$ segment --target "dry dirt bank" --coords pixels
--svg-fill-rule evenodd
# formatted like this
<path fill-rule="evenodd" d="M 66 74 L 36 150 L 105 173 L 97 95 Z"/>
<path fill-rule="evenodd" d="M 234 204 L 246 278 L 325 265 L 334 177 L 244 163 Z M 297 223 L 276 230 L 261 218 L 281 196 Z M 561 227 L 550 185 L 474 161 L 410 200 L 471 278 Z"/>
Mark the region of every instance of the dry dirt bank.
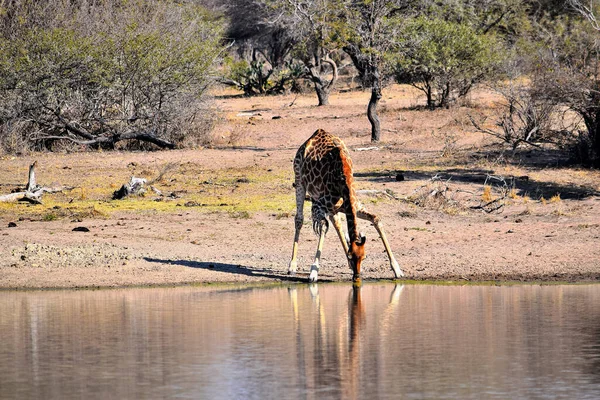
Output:
<path fill-rule="evenodd" d="M 0 190 L 3 194 L 26 180 L 27 165 L 38 159 L 38 181 L 43 184 L 58 184 L 78 187 L 63 194 L 47 195 L 42 206 L 0 205 L 0 288 L 107 287 L 133 285 L 289 280 L 286 272 L 291 250 L 294 208 L 291 163 L 296 148 L 319 126 L 341 136 L 352 150 L 359 189 L 370 191 L 360 195 L 365 205 L 383 219 L 391 244 L 408 279 L 475 281 L 497 280 L 599 282 L 600 278 L 600 173 L 565 166 L 551 153 L 525 153 L 518 159 L 498 158 L 497 148 L 490 139 L 472 131 L 467 121 L 471 107 L 431 112 L 412 107 L 420 101 L 405 87 L 395 86 L 387 90 L 382 107 L 383 141 L 370 151 L 369 128 L 364 112 L 369 93 L 355 92 L 333 95 L 330 108 L 317 108 L 312 95 L 249 99 L 224 96 L 218 101 L 222 117 L 214 132 L 214 147 L 149 153 L 109 153 L 40 154 L 18 157 L 3 156 L 0 162 Z M 391 279 L 393 275 L 374 228 L 361 224 L 369 240 L 363 274 L 366 279 Z M 153 178 L 164 172 L 164 177 L 155 184 L 164 194 L 123 201 L 108 201 L 112 192 L 132 175 Z M 334 233 L 327 236 L 320 277 L 324 280 L 351 280 L 351 275 Z M 301 234 L 299 279 L 305 278 L 317 243 L 308 223 Z M 503 177 L 511 188 L 498 211 L 489 213 L 473 208 L 501 195 L 502 184 L 493 182 L 491 193 L 485 193 L 484 184 L 488 176 Z M 484 92 L 470 99 L 482 113 L 495 100 Z M 81 226 L 88 228 L 89 232 L 72 231 Z"/>

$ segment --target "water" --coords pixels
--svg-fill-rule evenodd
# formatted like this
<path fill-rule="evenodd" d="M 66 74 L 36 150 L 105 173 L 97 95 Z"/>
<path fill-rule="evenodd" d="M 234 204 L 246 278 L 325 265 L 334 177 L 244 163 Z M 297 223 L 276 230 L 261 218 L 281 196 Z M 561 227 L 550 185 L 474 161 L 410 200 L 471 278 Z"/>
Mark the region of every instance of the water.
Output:
<path fill-rule="evenodd" d="M 264 288 L 170 288 L 88 291 L 0 292 L 0 398 L 35 398 L 184 398 L 207 399 L 353 398 L 536 399 L 600 399 L 600 285 L 572 286 L 439 286 L 368 283 L 357 289 L 345 284 Z"/>

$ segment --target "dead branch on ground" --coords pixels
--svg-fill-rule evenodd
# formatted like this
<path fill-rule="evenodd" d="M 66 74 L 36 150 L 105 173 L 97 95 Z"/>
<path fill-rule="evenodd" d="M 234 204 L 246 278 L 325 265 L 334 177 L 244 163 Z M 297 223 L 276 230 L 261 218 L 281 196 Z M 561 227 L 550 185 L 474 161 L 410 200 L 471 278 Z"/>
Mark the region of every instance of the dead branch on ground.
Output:
<path fill-rule="evenodd" d="M 118 190 L 113 193 L 112 200 L 118 200 L 123 199 L 131 195 L 143 195 L 146 191 L 145 187 L 144 187 L 147 182 L 147 180 L 143 178 L 137 178 L 132 176 L 129 182 L 125 184 Z"/>
<path fill-rule="evenodd" d="M 42 204 L 42 197 L 44 193 L 55 193 L 73 189 L 73 187 L 67 187 L 63 186 L 55 187 L 47 187 L 41 186 L 36 183 L 35 168 L 38 161 L 34 161 L 29 168 L 29 172 L 28 181 L 24 189 L 25 190 L 19 190 L 12 193 L 0 196 L 0 202 L 8 202 L 23 201 L 35 204 Z"/>

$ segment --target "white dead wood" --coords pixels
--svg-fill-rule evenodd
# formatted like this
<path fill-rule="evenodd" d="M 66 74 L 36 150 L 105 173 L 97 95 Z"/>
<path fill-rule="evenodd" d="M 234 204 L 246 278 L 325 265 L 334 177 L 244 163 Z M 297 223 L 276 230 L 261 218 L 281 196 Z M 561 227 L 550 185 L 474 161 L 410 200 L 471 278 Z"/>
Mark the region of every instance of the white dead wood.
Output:
<path fill-rule="evenodd" d="M 569 6 L 588 20 L 594 29 L 600 31 L 600 22 L 596 14 L 597 6 L 597 0 L 568 0 L 567 2 Z"/>
<path fill-rule="evenodd" d="M 12 193 L 0 196 L 0 202 L 8 202 L 23 201 L 35 204 L 42 204 L 42 197 L 44 193 L 55 193 L 73 189 L 73 187 L 67 187 L 63 186 L 55 187 L 44 187 L 37 184 L 36 181 L 35 168 L 38 161 L 34 161 L 29 168 L 29 172 L 28 181 L 24 189 L 24 190 L 17 191 Z"/>
<path fill-rule="evenodd" d="M 147 180 L 143 178 L 139 178 L 132 176 L 129 182 L 125 184 L 118 190 L 113 193 L 113 200 L 123 199 L 131 195 L 143 195 L 146 191 L 145 187 Z"/>
<path fill-rule="evenodd" d="M 370 147 L 358 148 L 353 149 L 355 150 L 353 151 L 374 151 L 379 150 L 379 147 L 373 146 Z"/>

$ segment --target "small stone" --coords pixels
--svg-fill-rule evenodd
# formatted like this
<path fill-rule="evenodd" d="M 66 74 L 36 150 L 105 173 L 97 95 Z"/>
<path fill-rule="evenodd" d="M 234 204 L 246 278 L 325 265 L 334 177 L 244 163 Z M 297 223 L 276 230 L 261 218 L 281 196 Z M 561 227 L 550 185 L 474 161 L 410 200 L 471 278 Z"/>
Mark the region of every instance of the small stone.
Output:
<path fill-rule="evenodd" d="M 16 227 L 17 227 L 17 224 L 14 222 L 9 222 L 8 225 L 9 228 Z"/>
<path fill-rule="evenodd" d="M 73 227 L 72 231 L 79 232 L 90 232 L 89 228 L 83 226 L 79 226 L 74 228 Z"/>

